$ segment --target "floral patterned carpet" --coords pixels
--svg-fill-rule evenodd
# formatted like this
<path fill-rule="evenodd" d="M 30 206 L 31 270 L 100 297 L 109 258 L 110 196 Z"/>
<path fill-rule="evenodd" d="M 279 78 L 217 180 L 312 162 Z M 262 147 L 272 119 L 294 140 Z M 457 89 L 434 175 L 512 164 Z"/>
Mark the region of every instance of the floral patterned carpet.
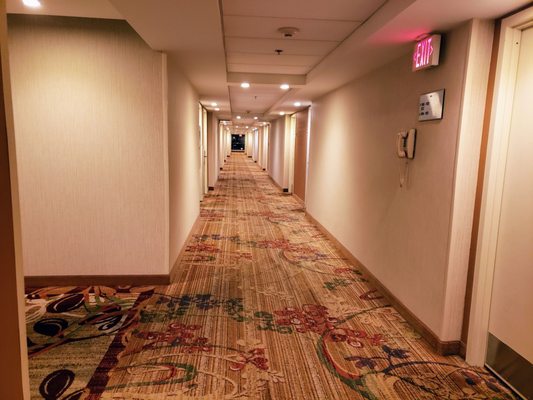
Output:
<path fill-rule="evenodd" d="M 505 388 L 485 370 L 469 367 L 459 357 L 439 357 L 366 280 L 363 274 L 346 260 L 309 220 L 296 200 L 277 189 L 264 172 L 245 156 L 234 154 L 228 159 L 216 188 L 202 203 L 201 222 L 186 250 L 170 286 L 154 287 L 59 287 L 27 290 L 27 320 L 32 398 L 51 400 L 107 399 L 112 400 L 185 399 L 417 399 L 515 399 Z"/>

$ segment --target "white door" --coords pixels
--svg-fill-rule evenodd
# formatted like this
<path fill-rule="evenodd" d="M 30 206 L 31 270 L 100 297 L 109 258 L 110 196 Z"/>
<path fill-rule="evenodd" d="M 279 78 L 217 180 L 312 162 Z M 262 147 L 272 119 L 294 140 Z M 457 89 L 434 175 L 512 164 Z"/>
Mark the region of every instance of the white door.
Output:
<path fill-rule="evenodd" d="M 520 46 L 516 74 L 516 80 L 512 110 L 505 170 L 495 256 L 493 285 L 489 321 L 489 337 L 486 364 L 505 379 L 528 399 L 533 399 L 533 159 L 533 28 L 522 30 L 521 39 L 516 44 Z"/>

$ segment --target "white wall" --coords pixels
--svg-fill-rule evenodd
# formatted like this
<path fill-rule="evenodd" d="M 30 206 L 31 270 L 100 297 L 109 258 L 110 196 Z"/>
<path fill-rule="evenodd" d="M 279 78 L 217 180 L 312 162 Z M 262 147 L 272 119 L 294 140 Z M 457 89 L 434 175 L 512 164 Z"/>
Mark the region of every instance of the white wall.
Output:
<path fill-rule="evenodd" d="M 308 211 L 346 247 L 408 308 L 435 333 L 442 338 L 443 314 L 448 266 L 448 253 L 455 166 L 465 67 L 469 37 L 469 25 L 464 25 L 445 36 L 442 62 L 439 67 L 416 73 L 411 72 L 411 55 L 409 54 L 329 94 L 313 103 L 307 202 Z M 412 127 L 418 128 L 416 158 L 410 164 L 408 188 L 399 188 L 399 173 L 402 163 L 395 155 L 396 132 Z M 444 120 L 421 123 L 417 121 L 417 107 L 419 94 L 442 88 L 446 89 Z M 274 154 L 282 154 L 279 136 L 279 127 L 276 123 L 272 129 L 271 147 Z M 281 176 L 279 168 L 272 172 L 279 184 Z M 275 157 L 271 157 L 273 166 L 280 163 Z"/>
<path fill-rule="evenodd" d="M 199 214 L 199 193 L 197 189 L 199 176 L 200 154 L 198 105 L 199 99 L 195 90 L 176 65 L 175 61 L 169 56 L 168 65 L 168 120 L 169 124 L 168 135 L 170 198 L 170 267 L 173 266 L 189 234 L 191 229 Z"/>
<path fill-rule="evenodd" d="M 151 50 L 124 21 L 11 15 L 9 19 L 9 40 L 21 206 L 23 261 L 26 275 L 168 274 L 166 255 L 166 147 L 164 119 L 163 54 Z"/>

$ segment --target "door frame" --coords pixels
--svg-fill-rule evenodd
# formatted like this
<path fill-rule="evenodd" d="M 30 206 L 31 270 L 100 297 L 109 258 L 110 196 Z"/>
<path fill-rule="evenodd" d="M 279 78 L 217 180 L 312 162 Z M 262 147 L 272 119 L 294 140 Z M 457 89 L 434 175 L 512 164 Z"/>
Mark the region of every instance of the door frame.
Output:
<path fill-rule="evenodd" d="M 311 131 L 312 113 L 312 106 L 309 106 L 308 111 L 307 127 L 306 160 L 306 169 L 305 174 L 306 178 L 305 185 L 305 195 L 304 204 L 307 208 L 308 199 L 308 195 L 307 197 L 308 192 L 309 176 L 310 162 L 309 164 L 310 156 Z"/>
<path fill-rule="evenodd" d="M 482 197 L 478 243 L 477 247 L 468 335 L 468 345 L 466 351 L 466 361 L 470 364 L 478 366 L 484 366 L 487 348 L 490 310 L 496 257 L 496 247 L 497 243 L 501 210 L 505 171 L 510 133 L 513 103 L 517 72 L 522 30 L 533 26 L 533 7 L 529 8 L 502 20 L 501 27 L 491 118 L 490 124 L 486 166 L 484 178 L 484 189 Z"/>
<path fill-rule="evenodd" d="M 3 361 L 0 365 L 0 398 L 30 400 L 29 365 L 27 348 L 26 331 L 23 260 L 22 247 L 19 184 L 16 154 L 16 141 L 14 123 L 9 61 L 7 21 L 5 2 L 0 2 L 0 114 L 0 182 L 0 265 L 2 265 L 0 287 L 0 300 L 6 309 L 3 321 L 4 329 L 2 342 L 0 346 Z"/>

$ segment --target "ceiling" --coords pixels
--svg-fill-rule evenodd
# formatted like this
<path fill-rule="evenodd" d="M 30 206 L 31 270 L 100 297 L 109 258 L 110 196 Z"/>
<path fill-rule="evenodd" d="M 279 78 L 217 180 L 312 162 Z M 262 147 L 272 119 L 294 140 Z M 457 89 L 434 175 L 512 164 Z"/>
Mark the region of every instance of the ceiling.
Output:
<path fill-rule="evenodd" d="M 254 114 L 262 118 L 269 117 L 269 110 L 289 94 L 281 89 L 278 82 L 257 85 L 254 74 L 270 74 L 299 75 L 305 79 L 306 74 L 337 47 L 377 10 L 384 4 L 386 0 L 294 0 L 272 0 L 267 2 L 244 0 L 221 0 L 227 72 L 232 73 L 251 74 L 247 79 L 244 75 L 242 80 L 250 80 L 253 85 L 252 89 L 243 89 L 238 86 L 230 87 L 229 95 L 233 114 Z M 307 105 L 303 102 L 300 107 L 291 106 L 287 111 L 292 111 Z M 290 37 L 284 35 L 279 28 L 294 28 L 286 30 Z"/>
<path fill-rule="evenodd" d="M 528 4 L 530 0 L 358 0 L 95 0 L 41 0 L 42 8 L 30 9 L 22 5 L 22 0 L 7 0 L 7 12 L 12 13 L 27 13 L 97 18 L 125 19 L 153 49 L 166 52 L 170 58 L 184 73 L 199 93 L 202 104 L 221 118 L 233 120 L 234 125 L 249 126 L 277 118 L 281 112 L 291 113 L 309 105 L 311 101 L 388 62 L 409 51 L 415 38 L 424 33 L 447 30 L 471 18 L 495 18 Z M 283 27 L 298 28 L 291 37 L 285 37 L 277 30 Z M 279 89 L 281 82 L 290 84 L 290 90 Z M 244 80 L 252 86 L 246 90 L 239 86 Z M 218 111 L 214 111 L 213 102 L 217 103 Z"/>

